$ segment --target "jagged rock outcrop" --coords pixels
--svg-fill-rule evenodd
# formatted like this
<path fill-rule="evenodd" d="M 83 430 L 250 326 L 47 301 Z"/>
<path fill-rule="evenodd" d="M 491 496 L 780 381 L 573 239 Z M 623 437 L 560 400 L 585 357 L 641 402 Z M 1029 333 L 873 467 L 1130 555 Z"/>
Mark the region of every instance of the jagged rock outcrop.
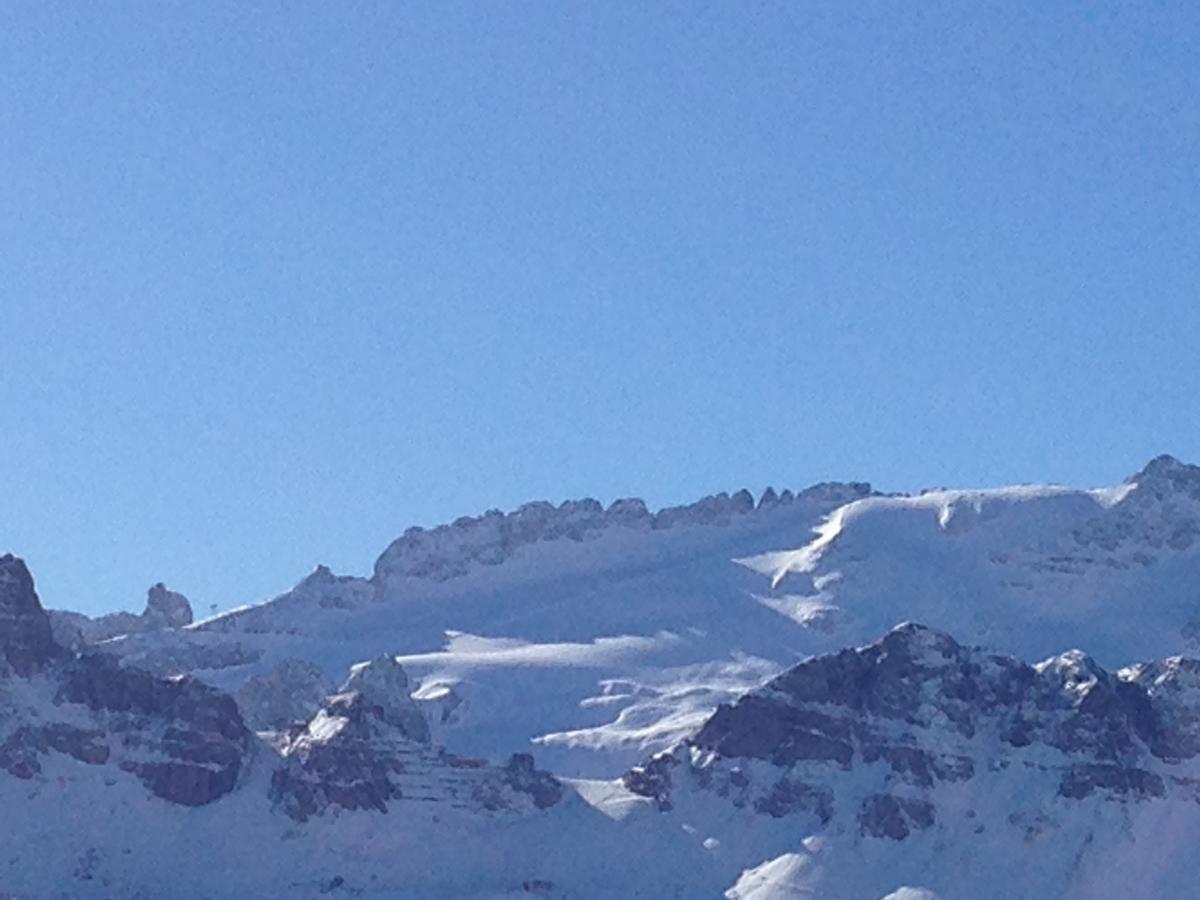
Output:
<path fill-rule="evenodd" d="M 162 582 L 158 582 L 148 590 L 147 603 L 143 616 L 147 621 L 165 628 L 178 628 L 187 626 L 193 622 L 194 614 L 188 598 L 181 593 L 167 589 Z"/>
<path fill-rule="evenodd" d="M 390 656 L 356 666 L 339 692 L 328 697 L 325 706 L 306 725 L 296 728 L 282 746 L 282 762 L 272 777 L 271 800 L 294 820 L 304 821 L 331 808 L 387 812 L 394 802 L 443 803 L 455 808 L 489 812 L 543 808 L 557 804 L 563 789 L 553 776 L 535 769 L 531 755 L 517 754 L 503 767 L 449 754 L 431 744 L 428 725 L 410 696 L 406 673 Z"/>
<path fill-rule="evenodd" d="M 0 643 L 8 686 L 0 680 L 0 773 L 26 781 L 46 780 L 49 762 L 57 755 L 109 770 L 106 781 L 122 773 L 138 778 L 153 795 L 180 806 L 203 806 L 232 792 L 255 753 L 278 754 L 269 800 L 300 821 L 330 808 L 386 811 L 394 801 L 433 802 L 484 813 L 545 808 L 559 803 L 564 789 L 554 777 L 536 768 L 529 754 L 517 754 L 502 766 L 450 754 L 432 744 L 428 723 L 412 699 L 406 672 L 389 655 L 355 666 L 337 693 L 324 697 L 314 716 L 305 711 L 305 697 L 282 696 L 299 688 L 311 692 L 322 685 L 319 669 L 292 659 L 244 689 L 239 700 L 269 727 L 289 729 L 271 744 L 258 741 L 247 726 L 233 697 L 183 674 L 164 677 L 125 664 L 114 655 L 93 650 L 75 655 L 56 644 L 25 565 L 11 556 L 0 560 Z M 181 607 L 160 596 L 155 615 L 180 616 Z"/>
<path fill-rule="evenodd" d="M 413 526 L 385 550 L 375 565 L 374 582 L 383 583 L 396 578 L 421 578 L 442 581 L 466 574 L 475 565 L 497 565 L 510 558 L 518 548 L 534 543 L 564 539 L 583 542 L 613 527 L 652 530 L 663 530 L 692 525 L 726 525 L 749 513 L 795 502 L 797 496 L 787 489 L 779 495 L 769 488 L 757 505 L 749 490 L 711 495 L 690 504 L 665 508 L 652 514 L 640 498 L 619 498 L 606 508 L 595 499 L 569 500 L 556 506 L 546 501 L 529 502 L 508 513 L 492 509 L 480 516 L 459 518 L 450 524 L 428 529 Z M 849 502 L 871 494 L 870 484 L 856 483 L 820 483 L 800 493 L 799 498 L 824 503 Z"/>
<path fill-rule="evenodd" d="M 1123 670 L 1117 674 L 1121 681 L 1138 686 L 1146 694 L 1150 720 L 1146 728 L 1149 740 L 1157 756 L 1169 760 L 1180 760 L 1192 758 L 1200 754 L 1200 660 L 1177 656 L 1157 662 L 1140 664 Z"/>
<path fill-rule="evenodd" d="M 0 673 L 6 668 L 19 676 L 30 676 L 64 654 L 53 638 L 50 621 L 37 596 L 32 577 L 24 562 L 10 553 L 0 557 Z"/>
<path fill-rule="evenodd" d="M 1074 650 L 1033 665 L 961 645 L 942 632 L 904 623 L 873 644 L 809 660 L 793 667 L 733 704 L 724 705 L 684 744 L 629 771 L 625 786 L 669 811 L 677 786 L 710 791 L 773 816 L 806 813 L 822 824 L 830 820 L 837 795 L 854 795 L 861 834 L 898 840 L 936 824 L 937 810 L 930 798 L 937 784 L 968 782 L 983 771 L 1028 765 L 1053 774 L 1057 796 L 1076 800 L 1096 795 L 1131 800 L 1152 800 L 1173 792 L 1195 794 L 1192 783 L 1175 765 L 1200 753 L 1200 662 L 1178 657 L 1109 674 L 1085 654 Z M 997 752 L 981 753 L 980 746 L 997 747 Z"/>
<path fill-rule="evenodd" d="M 56 642 L 66 647 L 76 648 L 110 639 L 121 635 L 138 634 L 185 627 L 193 622 L 194 616 L 189 600 L 182 594 L 168 589 L 160 581 L 148 589 L 145 610 L 140 614 L 117 612 L 94 618 L 76 612 L 52 610 L 49 614 Z"/>
<path fill-rule="evenodd" d="M 426 743 L 430 741 L 430 732 L 426 720 L 410 696 L 410 686 L 406 673 L 393 657 L 385 655 L 369 662 L 361 663 L 352 668 L 338 695 L 339 699 L 352 697 L 366 705 L 372 715 L 393 729 L 403 739 Z"/>
<path fill-rule="evenodd" d="M 30 680 L 17 691 L 10 682 L 0 701 L 0 770 L 24 781 L 40 777 L 47 756 L 59 753 L 91 766 L 110 766 L 139 778 L 153 794 L 175 803 L 194 806 L 209 803 L 232 790 L 252 748 L 251 735 L 242 722 L 233 699 L 187 676 L 165 679 L 134 669 L 122 668 L 115 658 L 101 654 L 75 655 L 54 642 L 49 618 L 34 590 L 32 578 L 22 561 L 10 555 L 0 558 L 0 648 L 9 676 Z M 183 613 L 176 599 L 160 594 L 154 615 L 178 620 Z"/>
<path fill-rule="evenodd" d="M 252 736 L 241 718 L 233 698 L 186 676 L 165 679 L 134 669 L 122 668 L 113 657 L 97 654 L 83 656 L 65 666 L 55 703 L 86 706 L 109 739 L 118 767 L 139 777 L 154 794 L 171 802 L 192 806 L 205 805 L 232 791 L 253 747 Z"/>

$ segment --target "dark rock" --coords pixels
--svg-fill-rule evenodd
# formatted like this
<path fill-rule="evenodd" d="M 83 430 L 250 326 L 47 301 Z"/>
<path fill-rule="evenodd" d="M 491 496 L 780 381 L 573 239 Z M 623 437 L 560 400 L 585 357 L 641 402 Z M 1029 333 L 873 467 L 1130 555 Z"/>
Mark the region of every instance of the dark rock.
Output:
<path fill-rule="evenodd" d="M 41 771 L 39 756 L 45 749 L 45 741 L 37 729 L 27 726 L 22 726 L 14 730 L 0 746 L 0 768 L 5 770 L 15 777 L 22 779 L 30 779 Z"/>
<path fill-rule="evenodd" d="M 922 787 L 931 787 L 936 780 L 947 781 L 962 781 L 971 778 L 974 773 L 974 761 L 969 757 L 933 753 L 916 747 L 874 744 L 863 747 L 863 760 L 868 763 L 882 759 L 898 774 L 903 776 L 912 783 Z"/>
<path fill-rule="evenodd" d="M 757 801 L 755 805 L 756 810 L 778 818 L 799 812 L 809 812 L 815 814 L 823 824 L 827 824 L 833 817 L 833 792 L 827 789 L 815 787 L 805 783 L 785 778 L 776 782 L 767 796 Z"/>
<path fill-rule="evenodd" d="M 19 676 L 26 677 L 39 671 L 52 661 L 64 657 L 66 652 L 54 641 L 49 617 L 38 599 L 31 574 L 22 560 L 9 554 L 0 557 L 0 656 L 9 670 Z"/>
<path fill-rule="evenodd" d="M 926 801 L 894 796 L 889 794 L 877 794 L 866 797 L 857 816 L 863 836 L 885 837 L 895 840 L 904 840 L 914 829 L 923 830 L 934 825 L 935 815 L 933 805 Z"/>
<path fill-rule="evenodd" d="M 770 698 L 751 694 L 731 706 L 723 704 L 693 738 L 693 745 L 729 757 L 749 757 L 769 760 L 779 765 L 787 765 L 803 759 L 826 760 L 845 766 L 850 764 L 854 752 L 850 741 L 850 728 L 846 723 L 824 714 L 776 702 Z"/>
<path fill-rule="evenodd" d="M 672 777 L 671 770 L 679 763 L 669 752 L 658 755 L 643 765 L 634 767 L 625 774 L 622 780 L 625 787 L 633 793 L 654 799 L 659 809 L 665 811 L 671 808 L 670 796 L 672 785 Z"/>
<path fill-rule="evenodd" d="M 284 765 L 273 774 L 271 797 L 292 818 L 302 821 L 332 805 L 351 810 L 368 809 L 386 813 L 388 801 L 401 794 L 389 777 L 392 772 L 402 770 L 403 764 L 395 754 L 389 751 L 389 741 L 381 736 L 372 715 L 377 708 L 356 694 L 331 696 L 331 705 L 314 719 L 314 723 L 337 721 L 336 732 L 326 737 L 319 734 L 321 727 L 311 725 L 288 748 Z"/>
<path fill-rule="evenodd" d="M 115 658 L 102 654 L 92 654 L 79 657 L 64 667 L 63 678 L 56 701 L 83 704 L 96 712 L 137 714 L 182 723 L 194 731 L 241 743 L 249 741 L 249 733 L 241 718 L 233 698 L 189 676 L 161 678 L 137 669 L 123 668 Z"/>
<path fill-rule="evenodd" d="M 504 770 L 504 782 L 514 791 L 530 795 L 538 808 L 547 808 L 558 803 L 563 795 L 562 784 L 549 773 L 535 768 L 533 755 L 526 753 L 520 753 L 512 755 Z"/>
<path fill-rule="evenodd" d="M 163 582 L 158 582 L 148 590 L 146 607 L 142 616 L 148 624 L 164 628 L 180 628 L 191 624 L 195 617 L 190 603 L 185 595 L 167 589 Z"/>
<path fill-rule="evenodd" d="M 1165 784 L 1160 776 L 1142 769 L 1100 764 L 1072 766 L 1063 778 L 1058 791 L 1061 796 L 1073 799 L 1083 799 L 1098 790 L 1103 790 L 1123 797 L 1128 796 L 1138 799 L 1159 798 L 1165 796 Z"/>
<path fill-rule="evenodd" d="M 1083 654 L 1072 651 L 1033 668 L 1015 659 L 987 655 L 922 626 L 908 624 L 897 627 L 877 643 L 805 661 L 730 705 L 720 707 L 689 743 L 725 757 L 751 757 L 786 766 L 801 760 L 825 760 L 846 767 L 860 751 L 866 763 L 881 759 L 919 785 L 971 777 L 973 764 L 961 754 L 933 756 L 915 745 L 915 738 L 880 737 L 896 727 L 876 727 L 875 722 L 899 723 L 910 730 L 948 727 L 967 739 L 986 724 L 1017 749 L 1038 742 L 1089 760 L 1117 763 L 1136 758 L 1143 743 L 1160 759 L 1181 759 L 1200 753 L 1200 713 L 1171 698 L 1187 695 L 1182 687 L 1172 693 L 1174 682 L 1200 683 L 1200 662 L 1193 673 L 1183 661 L 1173 661 L 1168 671 L 1144 666 L 1132 680 L 1112 676 Z M 1145 683 L 1157 684 L 1153 698 Z"/>
<path fill-rule="evenodd" d="M 765 490 L 761 496 L 758 505 L 758 509 L 771 508 L 780 504 L 780 498 L 774 488 L 769 486 Z"/>
<path fill-rule="evenodd" d="M 65 666 L 56 702 L 81 704 L 96 713 L 113 741 L 121 742 L 121 768 L 138 776 L 155 795 L 175 803 L 196 806 L 211 802 L 232 791 L 252 747 L 252 735 L 243 723 L 233 698 L 188 677 L 162 679 L 135 669 L 123 669 L 114 658 L 98 654 L 81 657 Z M 90 752 L 98 753 L 93 742 Z"/>
<path fill-rule="evenodd" d="M 85 729 L 62 723 L 53 723 L 42 727 L 40 731 L 45 747 L 91 765 L 100 765 L 106 763 L 112 754 L 103 731 L 96 729 Z"/>
<path fill-rule="evenodd" d="M 239 766 L 228 766 L 216 768 L 173 762 L 128 762 L 122 767 L 138 776 L 153 793 L 163 799 L 180 805 L 195 806 L 205 805 L 231 792 L 236 785 Z"/>
<path fill-rule="evenodd" d="M 393 801 L 433 802 L 497 812 L 524 807 L 545 808 L 556 804 L 563 797 L 563 787 L 551 774 L 537 769 L 530 754 L 515 754 L 504 767 L 448 754 L 431 745 L 428 724 L 409 696 L 407 677 L 391 657 L 383 657 L 355 668 L 339 693 L 328 696 L 322 709 L 304 726 L 290 731 L 283 743 L 281 764 L 273 774 L 270 792 L 272 802 L 291 818 L 302 822 L 333 807 L 386 813 Z"/>
<path fill-rule="evenodd" d="M 885 764 L 899 780 L 921 790 L 973 778 L 980 763 L 997 772 L 1019 764 L 1061 769 L 1060 796 L 1079 800 L 1100 791 L 1121 798 L 1149 799 L 1166 796 L 1167 783 L 1154 766 L 1200 756 L 1200 661 L 1176 657 L 1111 674 L 1077 650 L 1031 665 L 957 644 L 948 635 L 906 623 L 870 645 L 806 660 L 731 704 L 720 706 L 691 739 L 625 774 L 625 786 L 669 809 L 680 785 L 716 793 L 737 807 L 751 804 L 759 811 L 776 817 L 797 809 L 822 812 L 814 791 L 831 789 L 842 772 L 857 765 Z M 897 838 L 933 823 L 933 808 L 926 802 L 881 793 L 868 799 L 859 815 L 866 834 Z M 740 763 L 749 758 L 778 766 L 779 778 L 754 785 Z M 1069 761 L 1056 767 L 1020 752 L 1038 745 L 1060 751 Z M 979 734 L 1000 738 L 1000 752 L 977 760 L 978 743 L 971 738 Z M 1176 777 L 1170 783 L 1189 798 L 1200 793 Z"/>
<path fill-rule="evenodd" d="M 330 698 L 329 704 L 332 709 L 348 709 L 356 703 L 370 705 L 369 715 L 396 729 L 404 738 L 428 744 L 430 737 L 428 722 L 411 698 L 407 675 L 392 655 L 383 655 L 368 663 L 356 666 L 337 694 Z M 355 708 L 355 716 L 359 715 L 363 710 Z"/>
<path fill-rule="evenodd" d="M 0 746 L 0 768 L 19 778 L 28 779 L 41 771 L 40 757 L 52 750 L 92 765 L 98 765 L 109 761 L 110 751 L 103 732 L 96 730 L 84 729 L 63 723 L 53 723 L 42 726 L 24 725 L 17 727 Z"/>

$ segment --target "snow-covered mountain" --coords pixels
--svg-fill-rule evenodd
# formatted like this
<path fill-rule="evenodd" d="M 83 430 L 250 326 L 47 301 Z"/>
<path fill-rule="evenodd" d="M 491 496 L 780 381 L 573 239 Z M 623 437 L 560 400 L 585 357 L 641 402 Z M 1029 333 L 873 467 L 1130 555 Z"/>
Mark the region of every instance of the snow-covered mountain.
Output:
<path fill-rule="evenodd" d="M 870 645 L 808 660 L 718 711 L 692 737 L 628 773 L 623 782 L 687 831 L 705 822 L 712 832 L 694 831 L 713 853 L 745 858 L 747 841 L 772 861 L 745 874 L 732 896 L 881 897 L 900 882 L 945 897 L 1189 897 L 1194 889 L 1193 843 L 1200 830 L 1200 661 L 1178 657 L 1109 673 L 1080 651 L 1070 651 L 1031 665 L 960 645 L 944 633 L 905 623 Z M 773 831 L 763 817 L 788 823 Z M 726 850 L 731 830 L 738 844 Z"/>
<path fill-rule="evenodd" d="M 882 496 L 865 484 L 821 484 L 800 492 L 720 495 L 652 514 L 641 501 L 540 503 L 407 532 L 383 552 L 370 576 L 336 575 L 321 566 L 282 596 L 192 625 L 186 600 L 156 585 L 146 614 L 92 624 L 41 609 L 23 563 L 0 561 L 0 799 L 14 815 L 6 872 L 0 860 L 0 889 L 15 896 L 718 897 L 765 900 L 793 897 L 880 898 L 1186 896 L 1191 882 L 1186 847 L 1200 827 L 1200 587 L 1200 469 L 1161 456 L 1118 487 L 1093 490 L 1040 486 Z"/>
<path fill-rule="evenodd" d="M 305 696 L 307 713 L 351 664 L 386 653 L 397 656 L 415 680 L 417 701 L 434 707 L 440 737 L 459 753 L 490 756 L 533 747 L 557 772 L 587 777 L 606 777 L 679 739 L 717 707 L 800 659 L 873 639 L 902 620 L 918 621 L 995 650 L 1033 661 L 1072 646 L 1083 646 L 1105 665 L 1195 651 L 1200 626 L 1200 470 L 1163 456 L 1116 488 L 1089 490 L 1031 486 L 978 491 L 933 491 L 914 496 L 879 496 L 865 484 L 822 484 L 793 495 L 768 490 L 757 503 L 744 491 L 653 514 L 639 501 L 534 503 L 507 514 L 492 512 L 431 530 L 411 529 L 384 551 L 370 577 L 338 576 L 320 567 L 281 597 L 179 630 L 133 634 L 108 648 L 162 675 L 183 670 L 235 693 L 251 679 L 276 681 L 286 697 Z M 302 665 L 314 666 L 325 688 L 302 687 L 278 675 Z"/>

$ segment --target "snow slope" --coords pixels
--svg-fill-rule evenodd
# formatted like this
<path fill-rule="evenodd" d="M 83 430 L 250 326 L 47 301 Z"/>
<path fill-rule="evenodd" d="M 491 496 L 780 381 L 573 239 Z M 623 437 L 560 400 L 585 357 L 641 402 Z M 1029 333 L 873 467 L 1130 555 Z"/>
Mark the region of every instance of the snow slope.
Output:
<path fill-rule="evenodd" d="M 1188 656 L 1200 631 L 1200 470 L 1162 457 L 1118 487 L 1083 491 L 1045 485 L 881 497 L 864 485 L 820 485 L 799 494 L 723 495 L 653 514 L 638 502 L 538 504 L 407 533 L 385 550 L 369 578 L 317 570 L 280 597 L 187 627 L 140 631 L 85 647 L 81 658 L 56 642 L 22 565 L 0 559 L 0 798 L 7 816 L 0 891 L 18 897 L 676 898 L 902 900 L 1191 896 L 1194 875 L 1191 847 L 1200 837 L 1200 665 Z"/>
<path fill-rule="evenodd" d="M 587 504 L 533 505 L 509 515 L 491 514 L 430 532 L 410 533 L 385 553 L 371 578 L 337 576 L 321 567 L 283 596 L 173 633 L 132 635 L 104 646 L 159 672 L 186 671 L 233 692 L 249 679 L 265 677 L 290 660 L 311 661 L 331 680 L 362 659 L 389 653 L 397 656 L 416 681 L 415 697 L 436 707 L 435 729 L 455 752 L 495 757 L 532 746 L 561 774 L 610 776 L 695 727 L 718 703 L 736 696 L 814 648 L 804 633 L 756 597 L 764 578 L 731 561 L 781 540 L 807 541 L 814 526 L 839 505 L 870 493 L 866 485 L 820 485 L 794 496 L 769 494 L 756 505 L 747 494 L 719 495 L 688 507 L 651 514 L 639 502 L 619 501 L 605 510 Z"/>
<path fill-rule="evenodd" d="M 188 671 L 231 692 L 291 661 L 307 661 L 334 681 L 351 664 L 386 652 L 398 656 L 415 680 L 415 697 L 430 705 L 437 735 L 457 752 L 491 757 L 533 746 L 555 771 L 573 776 L 610 777 L 642 756 L 669 745 L 723 703 L 799 659 L 870 639 L 905 619 L 925 622 L 990 648 L 1035 660 L 1067 646 L 1085 645 L 1102 662 L 1115 664 L 1191 651 L 1200 630 L 1200 470 L 1163 456 L 1118 487 L 1086 491 L 1043 485 L 888 497 L 872 494 L 866 485 L 820 485 L 796 495 L 768 492 L 757 505 L 744 491 L 651 515 L 639 501 L 530 504 L 508 515 L 494 512 L 427 531 L 413 528 L 385 551 L 370 578 L 336 575 L 321 567 L 282 596 L 178 631 L 129 636 L 107 646 L 159 672 Z"/>
<path fill-rule="evenodd" d="M 1022 487 L 983 491 L 935 491 L 916 497 L 872 497 L 840 507 L 823 526 L 817 539 L 802 547 L 761 554 L 743 562 L 772 581 L 774 592 L 837 611 L 837 634 L 845 644 L 907 618 L 937 625 L 971 640 L 1033 660 L 1065 646 L 1083 645 L 1102 662 L 1115 663 L 1196 649 L 1200 624 L 1200 468 L 1160 456 L 1117 488 L 1089 492 L 1052 487 Z"/>

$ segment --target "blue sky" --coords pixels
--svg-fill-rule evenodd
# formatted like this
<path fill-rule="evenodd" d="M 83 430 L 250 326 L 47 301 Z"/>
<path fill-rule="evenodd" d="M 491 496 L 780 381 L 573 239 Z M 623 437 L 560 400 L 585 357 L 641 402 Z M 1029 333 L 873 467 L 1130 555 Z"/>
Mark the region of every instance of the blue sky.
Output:
<path fill-rule="evenodd" d="M 0 397 L 7 424 L 0 445 L 0 545 L 29 559 L 46 603 L 92 611 L 140 606 L 146 585 L 162 578 L 205 608 L 248 602 L 285 589 L 318 562 L 360 574 L 402 529 L 537 498 L 642 496 L 659 506 L 726 489 L 865 478 L 888 490 L 1046 480 L 1086 485 L 1117 482 L 1159 451 L 1200 462 L 1197 274 L 1200 15 L 1192 4 L 966 3 L 86 4 L 28 2 L 0 6 Z"/>

